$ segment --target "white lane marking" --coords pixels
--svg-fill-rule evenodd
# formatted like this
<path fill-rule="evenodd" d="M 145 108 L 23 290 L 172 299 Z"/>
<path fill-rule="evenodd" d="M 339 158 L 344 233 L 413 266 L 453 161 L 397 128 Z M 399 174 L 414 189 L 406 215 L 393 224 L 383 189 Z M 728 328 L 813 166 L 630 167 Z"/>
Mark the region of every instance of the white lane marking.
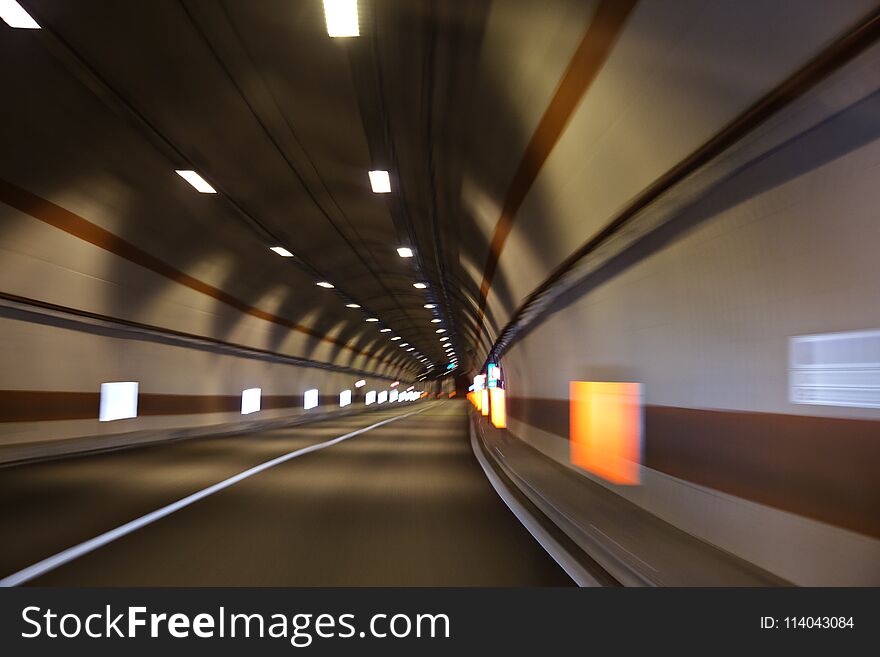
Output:
<path fill-rule="evenodd" d="M 0 587 L 10 587 L 19 585 L 49 572 L 67 563 L 93 551 L 139 529 L 243 480 L 299 456 L 323 449 L 382 426 L 427 410 L 429 406 L 419 410 L 390 418 L 335 438 L 293 451 L 258 465 L 120 526 L 40 561 L 0 580 Z"/>

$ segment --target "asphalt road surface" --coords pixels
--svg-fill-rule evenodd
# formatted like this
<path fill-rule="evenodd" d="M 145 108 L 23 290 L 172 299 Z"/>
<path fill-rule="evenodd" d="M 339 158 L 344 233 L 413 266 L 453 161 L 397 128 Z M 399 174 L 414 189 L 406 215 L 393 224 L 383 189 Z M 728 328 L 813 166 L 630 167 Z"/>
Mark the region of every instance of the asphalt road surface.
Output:
<path fill-rule="evenodd" d="M 0 579 L 8 576 L 271 459 L 416 410 L 422 411 L 329 446 L 285 461 L 205 497 L 27 581 L 35 586 L 559 586 L 573 583 L 518 522 L 489 484 L 470 450 L 465 403 L 454 399 L 360 414 L 301 426 L 231 437 L 201 439 L 0 469 Z"/>

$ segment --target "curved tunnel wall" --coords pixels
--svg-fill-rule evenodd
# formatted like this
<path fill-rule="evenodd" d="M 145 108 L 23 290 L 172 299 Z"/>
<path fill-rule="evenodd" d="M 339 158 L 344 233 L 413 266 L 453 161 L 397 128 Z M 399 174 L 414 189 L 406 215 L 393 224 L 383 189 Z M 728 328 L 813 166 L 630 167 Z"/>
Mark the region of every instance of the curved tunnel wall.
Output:
<path fill-rule="evenodd" d="M 202 430 L 240 431 L 270 421 L 291 420 L 304 413 L 303 392 L 316 387 L 320 392 L 320 405 L 312 414 L 340 411 L 338 394 L 347 388 L 353 391 L 353 408 L 362 408 L 364 391 L 388 389 L 398 373 L 405 388 L 412 381 L 370 343 L 349 342 L 264 308 L 278 307 L 277 300 L 263 298 L 251 307 L 211 284 L 221 260 L 214 256 L 203 273 L 208 282 L 179 271 L 175 275 L 169 266 L 79 215 L 6 181 L 0 187 L 3 196 L 0 319 L 4 341 L 0 374 L 0 421 L 2 425 L 2 460 L 7 461 L 186 435 Z M 115 381 L 139 382 L 139 417 L 108 422 L 98 422 L 100 384 Z M 257 414 L 240 415 L 242 390 L 259 387 L 262 393 L 262 408 Z M 112 218 L 113 206 L 93 198 L 88 205 L 65 199 L 68 206 Z M 361 389 L 353 384 L 362 378 L 368 383 Z"/>
<path fill-rule="evenodd" d="M 677 527 L 792 582 L 803 584 L 876 584 L 880 575 L 880 495 L 876 475 L 880 411 L 874 408 L 793 404 L 789 397 L 789 340 L 794 336 L 880 328 L 876 298 L 877 175 L 880 152 L 876 71 L 880 50 L 873 47 L 799 98 L 781 121 L 768 121 L 750 136 L 739 166 L 703 189 L 694 183 L 677 192 L 685 199 L 658 230 L 619 249 L 541 312 L 540 317 L 495 352 L 506 374 L 508 432 L 544 454 L 608 488 Z M 535 116 L 534 137 L 504 195 L 473 194 L 469 208 L 475 228 L 489 247 L 466 263 L 475 309 L 485 308 L 480 356 L 485 359 L 518 307 L 574 249 L 597 234 L 633 197 L 855 25 L 870 6 L 858 3 L 815 6 L 793 18 L 780 3 L 767 3 L 764 15 L 745 16 L 723 2 L 705 6 L 689 17 L 685 6 L 640 2 L 623 21 L 596 13 L 584 29 L 584 46 L 597 19 L 619 31 L 597 73 L 583 72 L 582 95 L 553 145 L 535 142 L 554 115 Z M 639 486 L 618 486 L 572 465 L 569 441 L 569 381 L 631 381 L 643 384 L 643 458 Z M 659 36 L 678 46 L 661 61 L 649 62 L 644 35 Z M 546 159 L 526 192 L 514 189 L 537 152 Z M 567 65 L 557 61 L 561 89 L 585 59 L 575 47 Z M 707 83 L 721 71 L 732 77 L 721 86 Z M 653 70 L 646 79 L 632 72 Z M 542 100 L 551 109 L 557 98 Z"/>

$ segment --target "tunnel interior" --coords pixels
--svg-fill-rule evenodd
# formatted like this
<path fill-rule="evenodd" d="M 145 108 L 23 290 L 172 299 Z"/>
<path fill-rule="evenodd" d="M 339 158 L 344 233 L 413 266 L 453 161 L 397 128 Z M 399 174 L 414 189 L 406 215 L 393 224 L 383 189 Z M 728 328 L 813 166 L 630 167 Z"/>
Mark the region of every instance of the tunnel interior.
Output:
<path fill-rule="evenodd" d="M 0 19 L 0 529 L 19 538 L 0 550 L 0 582 L 5 585 L 458 586 L 863 586 L 880 584 L 880 221 L 880 9 L 870 0 L 741 3 L 727 0 L 150 0 L 9 0 Z"/>

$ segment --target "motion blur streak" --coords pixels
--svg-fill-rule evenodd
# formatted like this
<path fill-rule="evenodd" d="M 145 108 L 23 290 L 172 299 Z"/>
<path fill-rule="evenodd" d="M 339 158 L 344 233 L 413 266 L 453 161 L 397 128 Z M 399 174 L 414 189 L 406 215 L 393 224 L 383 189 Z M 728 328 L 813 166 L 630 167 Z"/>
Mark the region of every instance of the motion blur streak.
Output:
<path fill-rule="evenodd" d="M 640 385 L 636 383 L 590 382 L 572 381 L 570 385 L 570 446 L 572 463 L 616 484 L 636 485 L 640 483 L 641 443 L 641 394 Z"/>

